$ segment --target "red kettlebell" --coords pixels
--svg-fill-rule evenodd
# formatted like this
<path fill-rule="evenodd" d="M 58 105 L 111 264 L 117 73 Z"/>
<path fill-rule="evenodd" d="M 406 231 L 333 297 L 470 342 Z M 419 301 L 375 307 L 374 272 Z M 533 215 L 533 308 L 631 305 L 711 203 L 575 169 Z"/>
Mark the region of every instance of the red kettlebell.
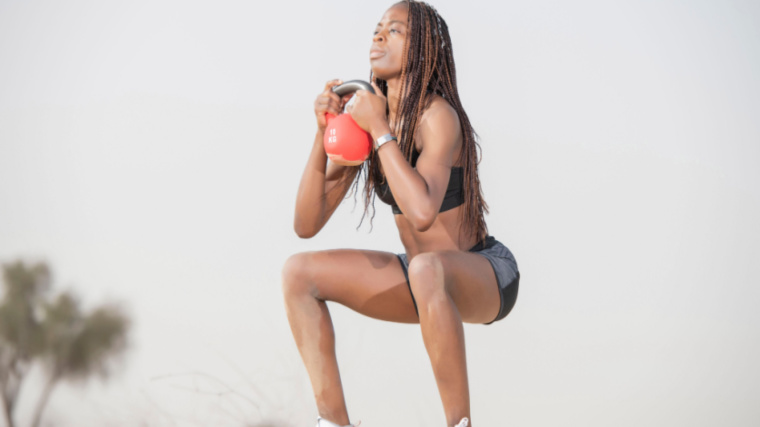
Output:
<path fill-rule="evenodd" d="M 363 163 L 369 156 L 372 146 L 372 137 L 357 124 L 344 108 L 344 112 L 336 116 L 326 112 L 327 125 L 325 130 L 323 143 L 325 151 L 331 161 L 337 164 L 347 166 L 354 166 Z M 374 90 L 369 83 L 359 80 L 352 80 L 332 88 L 333 92 L 342 97 L 361 89 L 369 91 L 374 94 Z"/>

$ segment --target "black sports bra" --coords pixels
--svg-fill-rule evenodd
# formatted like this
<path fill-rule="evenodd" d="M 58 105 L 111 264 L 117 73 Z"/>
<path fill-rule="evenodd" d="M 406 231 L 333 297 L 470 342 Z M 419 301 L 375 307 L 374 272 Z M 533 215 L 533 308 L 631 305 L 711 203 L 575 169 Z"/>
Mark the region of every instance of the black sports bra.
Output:
<path fill-rule="evenodd" d="M 439 212 L 444 212 L 464 204 L 463 182 L 464 176 L 462 167 L 452 167 L 449 181 L 447 189 L 441 206 Z M 385 179 L 376 191 L 377 196 L 385 203 L 391 206 L 394 214 L 398 215 L 402 213 L 396 203 L 392 193 Z M 411 165 L 414 167 L 419 153 L 415 150 L 413 154 Z"/>

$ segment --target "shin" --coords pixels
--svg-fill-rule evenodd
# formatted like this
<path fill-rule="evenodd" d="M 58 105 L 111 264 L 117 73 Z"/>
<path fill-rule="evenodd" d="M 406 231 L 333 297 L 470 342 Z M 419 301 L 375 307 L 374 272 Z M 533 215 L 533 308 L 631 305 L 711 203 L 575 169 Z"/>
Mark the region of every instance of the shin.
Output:
<path fill-rule="evenodd" d="M 348 424 L 348 416 L 335 351 L 335 339 L 332 321 L 326 303 L 318 298 L 318 290 L 311 281 L 309 272 L 311 261 L 310 253 L 293 255 L 286 263 L 283 269 L 282 281 L 286 310 L 292 333 L 309 376 L 320 416 L 341 424 Z"/>

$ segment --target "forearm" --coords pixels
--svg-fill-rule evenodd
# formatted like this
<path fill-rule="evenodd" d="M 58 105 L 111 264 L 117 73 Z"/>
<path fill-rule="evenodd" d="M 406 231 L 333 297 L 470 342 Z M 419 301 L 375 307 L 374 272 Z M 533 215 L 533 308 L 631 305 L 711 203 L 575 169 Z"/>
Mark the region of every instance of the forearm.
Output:
<path fill-rule="evenodd" d="M 326 169 L 327 157 L 322 144 L 324 130 L 318 130 L 308 159 L 301 178 L 296 199 L 294 226 L 297 234 L 302 237 L 308 237 L 316 233 L 323 225 L 326 208 Z"/>

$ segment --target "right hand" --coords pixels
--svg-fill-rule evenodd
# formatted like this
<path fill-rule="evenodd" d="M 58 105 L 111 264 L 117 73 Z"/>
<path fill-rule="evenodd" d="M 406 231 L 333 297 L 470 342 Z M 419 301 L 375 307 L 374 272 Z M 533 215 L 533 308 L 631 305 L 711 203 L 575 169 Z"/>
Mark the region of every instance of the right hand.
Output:
<path fill-rule="evenodd" d="M 314 103 L 314 109 L 317 120 L 318 128 L 321 132 L 325 130 L 327 123 L 325 115 L 328 112 L 336 116 L 341 113 L 345 104 L 351 97 L 351 95 L 346 95 L 342 98 L 333 92 L 332 88 L 343 83 L 343 81 L 339 79 L 335 79 L 327 82 L 323 91 L 323 92 L 318 95 Z"/>

